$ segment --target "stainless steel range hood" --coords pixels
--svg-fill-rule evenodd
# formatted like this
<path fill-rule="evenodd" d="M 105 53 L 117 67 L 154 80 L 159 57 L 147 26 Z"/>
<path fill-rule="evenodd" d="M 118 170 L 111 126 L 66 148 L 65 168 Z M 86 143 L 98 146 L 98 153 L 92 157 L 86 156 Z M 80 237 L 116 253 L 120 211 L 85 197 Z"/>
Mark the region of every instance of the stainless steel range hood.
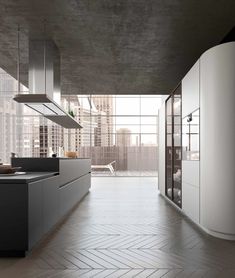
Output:
<path fill-rule="evenodd" d="M 14 100 L 20 103 L 23 103 L 34 110 L 41 114 L 48 119 L 66 128 L 82 128 L 82 126 L 72 117 L 61 108 L 60 103 L 61 96 L 60 91 L 60 58 L 59 51 L 53 41 L 31 40 L 29 44 L 29 94 L 19 94 L 14 97 Z"/>
<path fill-rule="evenodd" d="M 45 94 L 19 94 L 14 97 L 15 98 L 13 99 L 19 103 L 23 103 L 27 106 L 39 113 L 43 115 L 43 116 L 52 121 L 65 128 L 70 129 L 74 128 L 78 129 L 82 128 L 80 124 L 76 121 L 69 115 L 55 102 Z"/>

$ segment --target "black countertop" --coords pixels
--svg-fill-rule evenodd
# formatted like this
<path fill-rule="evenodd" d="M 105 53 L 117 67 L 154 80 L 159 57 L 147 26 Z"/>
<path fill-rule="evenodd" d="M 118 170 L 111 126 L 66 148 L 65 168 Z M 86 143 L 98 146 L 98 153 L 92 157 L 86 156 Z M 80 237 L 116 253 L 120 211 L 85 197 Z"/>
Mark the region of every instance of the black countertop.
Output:
<path fill-rule="evenodd" d="M 21 167 L 20 171 L 25 172 L 60 172 L 60 174 L 64 167 L 68 167 L 65 169 L 70 169 L 74 168 L 75 173 L 80 166 L 81 168 L 81 164 L 86 163 L 90 164 L 90 159 L 84 158 L 29 158 L 22 157 L 24 158 L 12 158 L 11 161 L 11 165 L 14 167 Z"/>
<path fill-rule="evenodd" d="M 0 185 L 3 184 L 10 183 L 8 184 L 23 183 L 28 183 L 44 179 L 57 175 L 59 175 L 59 173 L 57 172 L 26 172 L 26 174 L 16 175 L 18 174 L 6 176 L 0 176 Z"/>

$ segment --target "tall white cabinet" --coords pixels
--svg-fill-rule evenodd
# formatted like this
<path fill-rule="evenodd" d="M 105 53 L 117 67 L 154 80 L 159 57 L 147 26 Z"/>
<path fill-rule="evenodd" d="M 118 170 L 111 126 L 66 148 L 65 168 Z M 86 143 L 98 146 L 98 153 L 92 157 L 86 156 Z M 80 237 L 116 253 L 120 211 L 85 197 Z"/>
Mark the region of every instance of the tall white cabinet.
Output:
<path fill-rule="evenodd" d="M 193 159 L 189 157 L 187 159 L 183 155 L 182 160 L 182 208 L 183 212 L 191 218 L 194 222 L 199 223 L 200 221 L 200 199 L 199 197 L 200 193 L 199 170 L 199 158 Z M 183 128 L 182 130 L 184 134 L 184 121 L 185 117 L 187 123 L 187 116 L 196 111 L 199 111 L 200 106 L 199 101 L 200 97 L 199 82 L 199 62 L 198 60 L 188 73 L 182 80 L 182 116 Z M 184 139 L 183 135 L 183 151 L 185 146 Z M 186 140 L 190 140 L 187 137 Z M 186 129 L 185 133 L 188 132 Z"/>
<path fill-rule="evenodd" d="M 201 142 L 200 177 L 201 191 L 200 197 L 201 201 L 201 209 L 200 214 L 201 220 L 200 224 L 208 230 L 212 234 L 219 237 L 231 239 L 235 239 L 235 41 L 217 46 L 204 53 L 200 59 L 200 96 L 201 118 L 201 134 L 200 138 Z"/>
<path fill-rule="evenodd" d="M 186 75 L 181 82 L 182 88 L 182 145 L 182 212 L 190 218 L 208 233 L 214 236 L 226 239 L 235 240 L 235 42 L 230 42 L 213 47 L 205 52 Z M 193 123 L 198 120 L 198 130 L 195 125 L 191 124 L 191 135 L 192 145 L 187 146 L 189 140 L 185 134 L 189 132 L 184 130 L 187 124 Z M 164 179 L 165 173 L 163 167 L 159 173 L 159 178 L 160 184 Z M 166 134 L 162 123 L 159 137 L 163 138 L 162 133 Z M 159 147 L 159 152 L 162 153 L 166 146 L 162 143 Z M 192 146 L 198 145 L 199 149 L 199 157 Z M 166 193 L 162 189 L 165 185 L 159 184 L 162 196 Z M 161 116 L 158 121 L 163 121 Z"/>

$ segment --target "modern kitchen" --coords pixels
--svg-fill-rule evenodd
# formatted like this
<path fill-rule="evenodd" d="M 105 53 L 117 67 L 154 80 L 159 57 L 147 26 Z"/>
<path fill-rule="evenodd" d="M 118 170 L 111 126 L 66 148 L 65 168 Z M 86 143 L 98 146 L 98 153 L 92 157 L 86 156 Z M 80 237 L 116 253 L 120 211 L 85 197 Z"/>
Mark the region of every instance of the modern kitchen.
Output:
<path fill-rule="evenodd" d="M 203 5 L 198 1 L 87 1 L 83 0 L 55 1 L 0 0 L 0 243 L 0 278 L 105 278 L 155 277 L 160 278 L 235 277 L 235 207 L 234 203 L 235 127 L 234 123 L 235 115 L 235 52 L 234 1 L 203 1 Z"/>
<path fill-rule="evenodd" d="M 10 173 L 8 174 L 1 174 L 0 179 L 0 193 L 1 211 L 0 213 L 2 222 L 0 246 L 0 256 L 25 256 L 44 235 L 49 232 L 54 225 L 63 219 L 70 210 L 89 192 L 91 175 L 90 159 L 66 158 L 12 158 L 10 167 L 0 165 L 0 169 L 1 173 Z M 15 168 L 18 171 L 13 174 Z"/>
<path fill-rule="evenodd" d="M 0 197 L 1 209 L 0 216 L 3 223 L 0 234 L 0 256 L 25 256 L 42 237 L 51 230 L 54 225 L 63 219 L 66 215 L 89 191 L 91 184 L 91 160 L 88 158 L 77 158 L 77 153 L 74 151 L 64 151 L 63 146 L 60 146 L 57 153 L 51 149 L 47 157 L 20 157 L 15 153 L 11 153 L 10 163 L 0 163 Z M 25 94 L 20 92 L 21 84 L 17 84 L 19 89 L 13 100 L 26 106 L 62 127 L 68 129 L 82 129 L 82 126 L 67 112 L 61 107 L 60 78 L 60 53 L 53 41 L 43 40 L 33 40 L 29 42 L 29 93 Z M 18 75 L 20 75 L 20 67 L 18 63 Z"/>

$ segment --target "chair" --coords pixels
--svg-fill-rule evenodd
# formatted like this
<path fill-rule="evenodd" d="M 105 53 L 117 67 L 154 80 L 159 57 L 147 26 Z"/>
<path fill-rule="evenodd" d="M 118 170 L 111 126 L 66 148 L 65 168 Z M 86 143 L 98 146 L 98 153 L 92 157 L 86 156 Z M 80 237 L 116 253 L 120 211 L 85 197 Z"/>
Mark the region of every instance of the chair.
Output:
<path fill-rule="evenodd" d="M 116 163 L 116 161 L 112 161 L 112 162 L 106 165 L 91 165 L 91 169 L 109 169 L 110 171 L 113 175 L 115 174 L 113 166 L 114 163 Z"/>

